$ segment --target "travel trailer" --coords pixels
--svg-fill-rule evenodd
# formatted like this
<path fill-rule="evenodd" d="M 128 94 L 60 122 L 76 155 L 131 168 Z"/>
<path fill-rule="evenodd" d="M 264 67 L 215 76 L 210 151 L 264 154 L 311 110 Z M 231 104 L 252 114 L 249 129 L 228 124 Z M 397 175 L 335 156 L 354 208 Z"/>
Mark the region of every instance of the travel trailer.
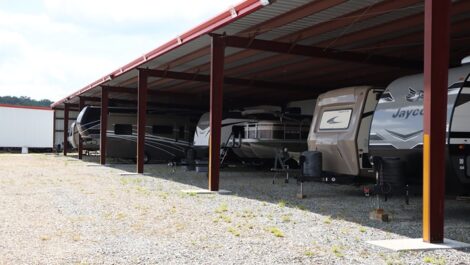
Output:
<path fill-rule="evenodd" d="M 356 87 L 348 87 L 327 92 L 320 95 L 317 99 L 316 105 L 308 139 L 308 149 L 311 151 L 318 151 L 322 152 L 323 162 L 323 170 L 337 175 L 362 176 L 372 176 L 374 172 L 369 161 L 369 152 L 368 148 L 369 140 L 369 131 L 372 120 L 372 115 L 383 90 L 368 86 L 360 86 Z"/>
<path fill-rule="evenodd" d="M 78 149 L 79 141 L 79 134 L 76 122 L 73 122 L 70 127 L 69 131 L 68 132 L 68 141 L 73 149 Z M 99 143 L 100 142 L 95 139 L 87 138 L 88 139 L 83 139 L 82 143 L 83 147 L 83 150 L 90 151 L 94 151 L 99 150 Z"/>
<path fill-rule="evenodd" d="M 187 150 L 191 147 L 195 124 L 191 115 L 185 115 L 181 113 L 166 113 L 162 111 L 149 110 L 147 116 L 147 122 L 145 140 L 145 162 L 162 162 L 177 161 L 185 157 Z M 110 157 L 136 159 L 137 128 L 137 116 L 136 109 L 126 108 L 109 108 L 108 121 L 106 155 Z M 87 106 L 83 109 L 78 116 L 76 122 L 79 133 L 86 140 L 91 140 L 99 143 L 100 135 L 100 107 Z"/>
<path fill-rule="evenodd" d="M 299 153 L 307 149 L 306 139 L 310 125 L 311 115 L 302 115 L 302 110 L 301 106 L 292 105 L 284 111 L 278 106 L 261 106 L 246 108 L 240 111 L 225 113 L 222 123 L 221 141 L 222 155 L 223 157 L 229 148 L 237 157 L 244 161 L 263 160 L 273 160 L 280 150 L 286 148 L 291 153 Z M 196 151 L 198 157 L 207 157 L 210 131 L 209 124 L 209 113 L 205 113 L 201 117 L 196 128 L 193 146 Z M 307 105 L 314 105 L 314 101 L 310 100 L 303 103 Z"/>
<path fill-rule="evenodd" d="M 405 161 L 405 173 L 410 182 L 419 182 L 422 178 L 422 155 L 424 82 L 422 73 L 397 79 L 390 84 L 380 99 L 375 111 L 370 133 L 370 140 L 369 147 L 371 155 L 382 157 L 393 156 Z M 447 173 L 446 184 L 451 189 L 455 189 L 463 184 L 470 184 L 470 64 L 448 70 L 448 96 L 446 129 L 447 133 L 446 141 Z"/>
<path fill-rule="evenodd" d="M 369 157 L 395 158 L 404 162 L 406 183 L 420 183 L 422 176 L 422 153 L 424 81 L 422 73 L 397 79 L 390 84 L 383 92 L 370 87 L 359 87 L 340 89 L 322 94 L 318 99 L 308 140 L 309 150 L 317 150 L 323 152 L 323 170 L 334 174 L 372 177 L 374 172 Z M 470 64 L 449 70 L 448 86 L 447 125 L 447 184 L 450 189 L 470 183 Z"/>

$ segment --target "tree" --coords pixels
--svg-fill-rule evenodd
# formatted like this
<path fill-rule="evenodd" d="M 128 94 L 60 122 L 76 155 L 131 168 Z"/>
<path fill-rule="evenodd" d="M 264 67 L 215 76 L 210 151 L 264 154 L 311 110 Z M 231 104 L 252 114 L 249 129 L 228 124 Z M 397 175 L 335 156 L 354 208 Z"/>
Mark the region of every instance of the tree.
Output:
<path fill-rule="evenodd" d="M 0 104 L 20 105 L 23 106 L 42 106 L 49 107 L 53 102 L 47 99 L 37 100 L 29 98 L 31 97 L 23 96 L 19 97 L 13 96 L 0 96 Z"/>

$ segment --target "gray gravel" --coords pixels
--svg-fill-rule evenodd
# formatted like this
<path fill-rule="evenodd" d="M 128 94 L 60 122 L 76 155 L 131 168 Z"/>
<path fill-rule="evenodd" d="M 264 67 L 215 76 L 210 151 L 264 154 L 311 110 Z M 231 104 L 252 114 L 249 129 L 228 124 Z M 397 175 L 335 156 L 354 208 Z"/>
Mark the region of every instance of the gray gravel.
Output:
<path fill-rule="evenodd" d="M 150 165 L 146 167 L 149 175 L 120 176 L 121 172 L 134 171 L 134 165 L 88 166 L 89 162 L 53 155 L 22 155 L 0 154 L 0 264 L 427 264 L 470 264 L 470 250 L 445 250 L 414 252 L 393 252 L 369 245 L 364 241 L 371 240 L 413 237 L 421 237 L 421 202 L 419 197 L 411 198 L 411 205 L 406 206 L 403 198 L 393 198 L 383 205 L 393 218 L 389 224 L 368 220 L 368 214 L 374 207 L 374 199 L 361 196 L 360 188 L 349 185 L 335 185 L 319 183 L 307 183 L 305 191 L 310 197 L 302 200 L 296 199 L 296 182 L 271 184 L 271 173 L 242 170 L 221 173 L 221 187 L 234 192 L 230 195 L 202 195 L 181 193 L 183 189 L 205 188 L 208 184 L 204 173 L 185 172 L 179 167 L 174 174 L 166 165 Z M 470 202 L 448 200 L 446 208 L 446 237 L 470 243 Z"/>

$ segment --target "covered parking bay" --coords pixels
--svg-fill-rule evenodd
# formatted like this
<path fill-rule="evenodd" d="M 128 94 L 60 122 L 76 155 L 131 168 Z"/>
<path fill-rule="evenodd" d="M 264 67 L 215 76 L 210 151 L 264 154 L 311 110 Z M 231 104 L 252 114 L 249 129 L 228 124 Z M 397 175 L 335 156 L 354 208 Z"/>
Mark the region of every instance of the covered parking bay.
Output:
<path fill-rule="evenodd" d="M 288 100 L 313 98 L 325 91 L 346 86 L 359 85 L 385 86 L 397 77 L 424 71 L 426 83 L 425 96 L 425 158 L 423 238 L 428 242 L 443 242 L 444 158 L 445 115 L 440 111 L 445 104 L 448 62 L 453 66 L 459 65 L 460 59 L 469 53 L 470 5 L 469 1 L 419 1 L 415 0 L 383 1 L 348 1 L 344 0 L 294 1 L 246 1 L 109 74 L 53 105 L 54 108 L 63 108 L 66 113 L 69 107 L 79 108 L 94 102 L 101 103 L 102 118 L 101 133 L 101 163 L 106 164 L 106 129 L 106 115 L 109 104 L 137 104 L 138 110 L 137 173 L 144 173 L 144 133 L 147 105 L 170 105 L 201 109 L 210 106 L 211 142 L 210 149 L 209 190 L 219 190 L 219 152 L 220 126 L 223 109 L 261 104 L 283 104 Z"/>

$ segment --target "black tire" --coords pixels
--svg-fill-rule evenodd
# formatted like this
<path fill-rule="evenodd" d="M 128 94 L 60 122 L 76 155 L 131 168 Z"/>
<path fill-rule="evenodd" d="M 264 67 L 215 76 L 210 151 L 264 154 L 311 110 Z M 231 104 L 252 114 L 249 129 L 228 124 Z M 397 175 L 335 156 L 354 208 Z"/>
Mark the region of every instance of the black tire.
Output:
<path fill-rule="evenodd" d="M 144 152 L 144 164 L 148 164 L 151 160 L 151 157 L 149 153 L 148 152 Z"/>

